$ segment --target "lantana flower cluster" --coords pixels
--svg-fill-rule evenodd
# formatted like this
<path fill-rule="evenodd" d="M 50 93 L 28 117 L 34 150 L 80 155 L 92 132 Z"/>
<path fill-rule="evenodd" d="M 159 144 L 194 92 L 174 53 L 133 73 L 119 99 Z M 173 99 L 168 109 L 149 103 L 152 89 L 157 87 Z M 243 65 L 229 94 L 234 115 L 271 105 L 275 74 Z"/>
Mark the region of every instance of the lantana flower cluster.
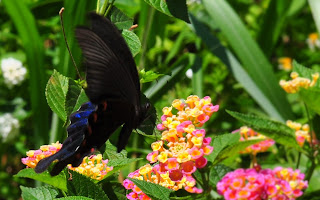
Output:
<path fill-rule="evenodd" d="M 101 180 L 102 180 L 105 175 L 114 168 L 112 167 L 107 166 L 108 160 L 102 160 L 102 155 L 100 154 L 96 154 L 98 155 L 92 155 L 88 157 L 84 157 L 84 158 L 81 164 L 77 167 L 72 167 L 69 163 L 68 168 L 71 170 L 77 171 L 77 172 L 86 176 L 92 179 Z M 26 153 L 27 157 L 26 158 L 22 158 L 21 160 L 23 164 L 27 165 L 28 168 L 35 168 L 39 161 L 56 153 L 62 148 L 62 144 L 58 142 L 54 143 L 50 144 L 52 145 L 44 145 L 39 148 L 41 149 L 35 150 L 31 150 Z"/>
<path fill-rule="evenodd" d="M 92 179 L 98 180 L 102 180 L 104 177 L 108 172 L 113 170 L 113 167 L 111 167 L 107 166 L 108 160 L 109 159 L 103 160 L 102 158 L 102 154 L 98 154 L 96 155 L 92 155 L 88 157 L 87 156 L 85 157 L 84 158 L 81 164 L 77 167 L 72 167 L 69 163 L 68 168 L 86 176 Z"/>
<path fill-rule="evenodd" d="M 309 87 L 313 87 L 316 83 L 319 77 L 319 73 L 316 73 L 312 75 L 312 80 L 303 77 L 299 77 L 299 74 L 296 72 L 292 72 L 290 75 L 292 79 L 292 80 L 287 81 L 283 80 L 280 80 L 280 86 L 288 93 L 294 93 L 298 92 L 300 88 L 303 88 L 308 89 Z"/>
<path fill-rule="evenodd" d="M 288 71 L 292 70 L 293 66 L 292 65 L 292 58 L 288 57 L 282 57 L 278 59 L 279 67 L 279 69 L 284 69 L 282 70 Z"/>
<path fill-rule="evenodd" d="M 289 120 L 286 121 L 287 126 L 295 130 L 296 139 L 298 143 L 301 147 L 304 145 L 305 141 L 309 142 L 309 144 L 311 143 L 310 128 L 308 124 L 305 124 L 303 125 L 300 123 Z M 318 143 L 318 141 L 314 133 L 313 135 L 313 144 Z"/>
<path fill-rule="evenodd" d="M 255 200 L 259 199 L 264 200 L 270 199 L 275 200 L 289 199 L 293 200 L 299 197 L 303 194 L 302 190 L 308 188 L 308 181 L 304 181 L 304 174 L 299 171 L 301 170 L 295 170 L 288 168 L 277 167 L 273 170 L 269 169 L 265 169 L 258 171 L 254 169 L 238 169 L 232 172 L 227 173 L 217 184 L 217 189 L 219 194 L 223 195 L 226 200 L 238 200 L 240 199 Z"/>
<path fill-rule="evenodd" d="M 50 144 L 52 145 L 43 145 L 37 150 L 30 150 L 26 153 L 27 157 L 26 158 L 22 158 L 21 160 L 23 164 L 27 165 L 27 167 L 31 168 L 35 168 L 39 161 L 56 153 L 62 148 L 62 144 L 58 141 L 55 143 Z"/>
<path fill-rule="evenodd" d="M 211 137 L 205 137 L 206 133 L 205 129 L 197 129 L 197 127 L 202 127 L 205 122 L 207 122 L 213 113 L 219 111 L 219 105 L 213 105 L 211 102 L 211 98 L 207 96 L 201 99 L 197 96 L 193 95 L 188 97 L 185 101 L 177 99 L 173 101 L 172 106 L 163 108 L 162 123 L 157 125 L 158 130 L 162 131 L 162 135 L 161 140 L 152 143 L 151 147 L 153 151 L 147 155 L 147 159 L 151 164 L 155 163 L 152 167 L 149 163 L 138 170 L 130 174 L 129 177 L 152 182 L 174 190 L 178 190 L 183 188 L 190 193 L 201 193 L 203 190 L 195 187 L 196 182 L 192 175 L 196 170 L 205 167 L 207 163 L 207 159 L 203 156 L 209 154 L 213 151 L 213 147 L 209 145 L 211 142 Z M 138 187 L 133 184 L 130 180 L 126 179 L 123 183 L 124 187 L 133 191 L 127 195 L 127 199 L 137 199 L 145 198 L 145 196 Z"/>
<path fill-rule="evenodd" d="M 244 126 L 237 130 L 233 132 L 237 132 L 239 131 L 241 136 L 240 139 L 240 141 L 252 140 L 257 139 L 262 139 L 264 140 L 260 142 L 247 147 L 243 150 L 239 152 L 242 154 L 250 154 L 255 155 L 260 152 L 266 152 L 269 148 L 271 146 L 275 143 L 275 141 L 257 132 L 252 129 L 245 126 Z"/>
<path fill-rule="evenodd" d="M 316 47 L 317 48 L 320 48 L 320 42 L 318 33 L 313 33 L 309 34 L 307 39 L 306 41 L 308 46 L 311 51 L 314 51 Z"/>

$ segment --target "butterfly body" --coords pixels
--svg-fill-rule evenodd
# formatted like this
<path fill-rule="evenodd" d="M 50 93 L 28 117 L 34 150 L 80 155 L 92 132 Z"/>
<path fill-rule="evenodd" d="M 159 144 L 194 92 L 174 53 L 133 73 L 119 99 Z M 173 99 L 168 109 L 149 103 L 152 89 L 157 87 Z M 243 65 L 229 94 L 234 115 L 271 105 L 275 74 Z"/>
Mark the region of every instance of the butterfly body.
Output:
<path fill-rule="evenodd" d="M 73 168 L 80 165 L 84 157 L 93 152 L 93 150 L 101 147 L 115 130 L 122 125 L 117 145 L 118 151 L 121 151 L 127 143 L 132 130 L 137 128 L 145 118 L 150 105 L 149 103 L 141 104 L 140 97 L 141 92 L 137 69 L 131 53 L 121 34 L 113 24 L 105 18 L 96 14 L 90 13 L 91 28 L 83 27 L 76 28 L 76 37 L 81 48 L 85 58 L 87 87 L 85 91 L 90 101 L 82 105 L 77 112 L 70 115 L 70 124 L 67 129 L 68 137 L 64 142 L 61 150 L 55 154 L 40 161 L 34 170 L 38 173 L 44 172 L 54 160 L 59 160 L 50 173 L 50 175 L 58 175 L 67 164 L 72 164 Z"/>

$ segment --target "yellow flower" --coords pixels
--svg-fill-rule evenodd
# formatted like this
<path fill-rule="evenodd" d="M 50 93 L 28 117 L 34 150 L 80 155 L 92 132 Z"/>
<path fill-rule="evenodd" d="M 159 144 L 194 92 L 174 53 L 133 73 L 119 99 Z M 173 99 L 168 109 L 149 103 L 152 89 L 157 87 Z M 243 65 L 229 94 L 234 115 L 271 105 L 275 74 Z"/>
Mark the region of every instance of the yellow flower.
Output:
<path fill-rule="evenodd" d="M 202 145 L 203 137 L 192 137 L 192 139 L 191 140 L 194 145 L 200 148 Z"/>
<path fill-rule="evenodd" d="M 163 111 L 163 114 L 168 116 L 172 116 L 171 110 L 172 112 L 172 107 L 164 107 L 162 111 Z"/>
<path fill-rule="evenodd" d="M 153 142 L 151 145 L 151 147 L 153 151 L 157 151 L 161 149 L 163 146 L 163 141 L 156 141 L 158 142 Z"/>
<path fill-rule="evenodd" d="M 309 35 L 307 41 L 307 43 L 309 47 L 313 52 L 317 46 L 318 49 L 320 47 L 320 43 L 318 34 L 316 33 L 312 33 L 310 34 Z"/>
<path fill-rule="evenodd" d="M 168 153 L 166 152 L 161 152 L 158 156 L 158 160 L 163 163 L 165 163 L 166 162 L 168 157 Z"/>
<path fill-rule="evenodd" d="M 302 88 L 308 89 L 309 87 L 313 87 L 316 83 L 319 77 L 319 73 L 316 73 L 312 75 L 312 82 L 311 80 L 307 78 L 299 77 L 299 74 L 296 72 L 292 72 L 290 76 L 291 76 L 292 80 L 287 81 L 283 80 L 280 81 L 280 86 L 288 93 L 294 93 L 298 92 L 299 89 Z"/>
<path fill-rule="evenodd" d="M 186 151 L 179 153 L 177 157 L 177 161 L 180 163 L 186 162 L 190 160 L 191 160 L 191 155 Z"/>
<path fill-rule="evenodd" d="M 292 70 L 292 58 L 288 57 L 282 57 L 278 59 L 279 67 L 281 69 L 286 70 L 284 71 L 288 71 Z"/>

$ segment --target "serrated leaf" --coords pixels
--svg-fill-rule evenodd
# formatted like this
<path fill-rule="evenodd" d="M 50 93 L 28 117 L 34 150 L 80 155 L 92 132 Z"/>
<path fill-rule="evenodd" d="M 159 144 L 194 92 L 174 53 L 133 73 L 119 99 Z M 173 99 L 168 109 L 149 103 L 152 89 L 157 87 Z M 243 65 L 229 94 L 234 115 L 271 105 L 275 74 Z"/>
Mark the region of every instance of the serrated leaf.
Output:
<path fill-rule="evenodd" d="M 213 138 L 212 145 L 214 148 L 213 152 L 209 155 L 207 156 L 208 160 L 209 161 L 213 162 L 217 156 L 222 150 L 228 146 L 229 146 L 238 142 L 240 138 L 240 134 L 224 134 Z"/>
<path fill-rule="evenodd" d="M 146 71 L 143 69 L 139 71 L 140 83 L 144 83 L 151 82 L 155 80 L 164 75 L 165 74 L 159 74 L 150 70 L 148 71 Z"/>
<path fill-rule="evenodd" d="M 46 171 L 42 173 L 38 174 L 33 170 L 35 169 L 27 168 L 29 169 L 24 169 L 18 172 L 19 173 L 13 176 L 17 177 L 30 178 L 30 179 L 37 180 L 43 182 L 60 189 L 64 191 L 67 191 L 67 185 L 66 178 L 64 173 L 60 173 L 60 174 L 56 176 L 52 176 Z"/>
<path fill-rule="evenodd" d="M 136 179 L 128 178 L 130 180 L 137 186 L 148 196 L 153 199 L 164 200 L 169 200 L 170 193 L 171 193 L 174 191 L 167 188 L 157 184 L 140 180 Z"/>
<path fill-rule="evenodd" d="M 242 150 L 249 146 L 257 143 L 263 141 L 263 139 L 254 139 L 256 140 L 251 140 L 241 141 L 236 143 L 231 146 L 229 146 L 221 151 L 217 156 L 213 163 L 214 164 L 216 164 L 220 162 L 229 157 L 231 157 L 237 154 Z"/>
<path fill-rule="evenodd" d="M 113 168 L 113 170 L 107 173 L 107 175 L 102 179 L 104 179 L 110 176 L 115 173 L 119 170 L 129 165 L 134 162 L 136 162 L 143 159 L 144 158 L 118 158 L 120 159 L 113 160 L 109 160 L 108 165 L 108 166 L 112 166 Z"/>
<path fill-rule="evenodd" d="M 301 150 L 301 149 L 296 140 L 294 130 L 290 128 L 286 125 L 280 122 L 274 121 L 256 116 L 252 115 L 249 115 L 227 110 L 227 114 L 228 113 L 232 116 L 245 124 L 256 131 L 262 132 L 265 135 L 273 139 L 277 142 L 283 145 L 296 148 L 297 150 Z"/>
<path fill-rule="evenodd" d="M 318 72 L 314 70 L 306 67 L 298 63 L 294 60 L 293 61 L 293 71 L 297 72 L 299 75 L 299 77 L 303 77 L 308 78 L 311 80 L 312 80 L 312 75 Z M 320 81 L 317 81 L 314 87 L 320 89 Z"/>
<path fill-rule="evenodd" d="M 71 170 L 68 172 L 72 174 L 72 180 L 67 182 L 68 194 L 70 195 L 79 196 L 83 196 L 88 197 L 94 199 L 104 199 L 108 200 L 109 199 L 108 197 L 101 188 L 98 184 L 96 184 L 89 178 L 74 171 Z"/>
<path fill-rule="evenodd" d="M 141 48 L 141 43 L 138 36 L 133 32 L 125 29 L 122 31 L 122 35 L 124 38 L 129 47 L 130 50 L 133 56 L 133 57 L 137 55 L 139 52 Z"/>
<path fill-rule="evenodd" d="M 215 186 L 225 175 L 226 174 L 231 171 L 233 170 L 233 169 L 229 167 L 222 164 L 218 164 L 211 168 L 209 176 L 209 181 L 211 186 Z"/>
<path fill-rule="evenodd" d="M 114 160 L 118 159 L 127 158 L 127 154 L 126 150 L 122 150 L 119 154 L 117 151 L 117 147 L 113 146 L 109 140 L 104 144 L 106 145 L 105 150 L 105 152 L 103 154 L 103 158 L 105 159 Z"/>
<path fill-rule="evenodd" d="M 65 109 L 65 100 L 68 89 L 68 83 L 69 79 L 61 74 L 55 70 L 54 71 L 47 84 L 45 93 L 46 95 L 47 102 L 50 107 L 54 113 L 55 112 L 63 121 L 67 121 L 67 115 Z"/>
<path fill-rule="evenodd" d="M 178 18 L 183 20 L 189 23 L 190 22 L 188 16 L 188 11 L 186 3 L 186 0 L 145 0 L 146 4 L 147 3 L 159 11 L 169 16 Z"/>
<path fill-rule="evenodd" d="M 299 91 L 299 95 L 300 97 L 307 106 L 319 115 L 320 115 L 320 89 L 316 88 L 311 88 L 307 89 L 302 89 Z"/>
<path fill-rule="evenodd" d="M 104 182 L 103 187 L 103 189 L 106 193 L 110 199 L 125 200 L 127 200 L 126 194 L 126 190 L 122 184 L 121 183 L 109 182 Z"/>
<path fill-rule="evenodd" d="M 86 197 L 80 196 L 69 196 L 67 197 L 57 198 L 54 200 L 92 200 L 94 199 Z"/>
<path fill-rule="evenodd" d="M 22 193 L 21 195 L 24 200 L 37 200 L 41 199 L 50 200 L 55 198 L 59 193 L 60 192 L 56 189 L 50 186 L 44 186 L 35 188 L 23 187 L 25 186 L 20 186 Z"/>
<path fill-rule="evenodd" d="M 71 79 L 69 79 L 68 90 L 66 95 L 65 110 L 68 117 L 71 113 L 72 113 L 78 110 L 82 104 L 90 100 L 88 98 L 85 93 L 85 92 L 76 82 Z"/>
<path fill-rule="evenodd" d="M 113 6 L 110 12 L 110 20 L 116 25 L 118 29 L 122 30 L 131 28 L 131 27 L 133 24 L 133 20 L 120 10 L 114 6 Z"/>

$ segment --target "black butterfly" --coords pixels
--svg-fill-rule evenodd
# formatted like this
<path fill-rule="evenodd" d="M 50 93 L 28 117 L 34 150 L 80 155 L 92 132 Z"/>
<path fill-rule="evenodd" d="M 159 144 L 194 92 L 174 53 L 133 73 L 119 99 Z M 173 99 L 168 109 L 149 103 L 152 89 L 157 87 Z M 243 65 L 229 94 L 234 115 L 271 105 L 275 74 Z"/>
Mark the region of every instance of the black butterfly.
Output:
<path fill-rule="evenodd" d="M 40 161 L 34 170 L 38 173 L 44 172 L 54 160 L 58 160 L 50 173 L 53 176 L 59 174 L 68 163 L 75 167 L 80 165 L 84 157 L 93 152 L 95 148 L 100 148 L 116 129 L 123 125 L 119 137 L 117 147 L 119 153 L 126 145 L 132 130 L 137 128 L 147 117 L 147 113 L 150 108 L 150 103 L 141 103 L 139 78 L 136 66 L 131 53 L 124 39 L 116 27 L 106 18 L 94 13 L 90 13 L 91 28 L 83 27 L 76 28 L 76 37 L 84 55 L 87 69 L 86 74 L 87 87 L 85 91 L 90 101 L 82 105 L 79 110 L 70 116 L 71 124 L 67 127 L 68 137 L 64 142 L 61 150 L 55 154 Z"/>

